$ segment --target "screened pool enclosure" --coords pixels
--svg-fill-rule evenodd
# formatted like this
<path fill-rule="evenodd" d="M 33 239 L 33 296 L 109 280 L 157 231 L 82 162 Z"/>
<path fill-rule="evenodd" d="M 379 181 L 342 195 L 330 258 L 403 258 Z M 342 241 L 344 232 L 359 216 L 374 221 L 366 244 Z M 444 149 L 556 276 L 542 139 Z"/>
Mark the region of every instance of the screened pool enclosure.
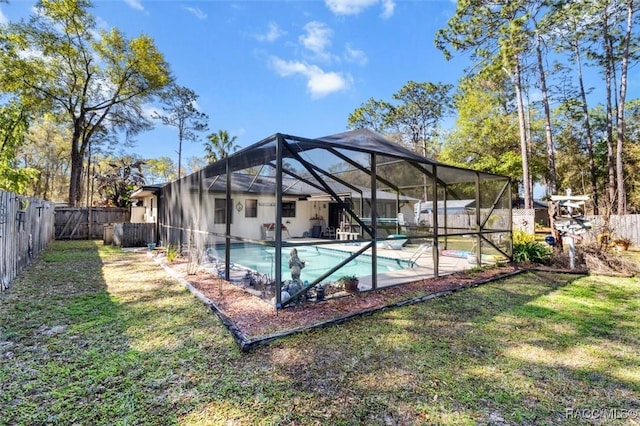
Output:
<path fill-rule="evenodd" d="M 326 289 L 335 287 L 340 294 L 342 277 L 356 276 L 360 292 L 442 275 L 484 264 L 510 260 L 511 256 L 511 181 L 506 177 L 449 166 L 421 156 L 369 130 L 355 130 L 316 139 L 276 134 L 164 187 L 159 196 L 158 230 L 161 244 L 187 245 L 198 254 L 198 261 L 225 279 L 249 287 L 261 282 L 263 295 L 280 308 L 310 297 L 320 299 Z"/>

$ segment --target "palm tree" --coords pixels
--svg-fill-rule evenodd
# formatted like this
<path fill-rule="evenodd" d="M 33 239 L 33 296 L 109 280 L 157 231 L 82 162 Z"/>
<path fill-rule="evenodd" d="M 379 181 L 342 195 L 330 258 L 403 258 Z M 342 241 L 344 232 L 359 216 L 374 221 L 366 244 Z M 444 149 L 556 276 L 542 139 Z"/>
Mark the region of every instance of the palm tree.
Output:
<path fill-rule="evenodd" d="M 231 153 L 237 151 L 240 147 L 234 144 L 237 138 L 236 136 L 230 137 L 228 132 L 224 130 L 219 130 L 218 133 L 213 133 L 207 136 L 208 139 L 205 143 L 205 149 L 206 153 L 205 157 L 209 164 L 211 164 L 227 157 Z"/>

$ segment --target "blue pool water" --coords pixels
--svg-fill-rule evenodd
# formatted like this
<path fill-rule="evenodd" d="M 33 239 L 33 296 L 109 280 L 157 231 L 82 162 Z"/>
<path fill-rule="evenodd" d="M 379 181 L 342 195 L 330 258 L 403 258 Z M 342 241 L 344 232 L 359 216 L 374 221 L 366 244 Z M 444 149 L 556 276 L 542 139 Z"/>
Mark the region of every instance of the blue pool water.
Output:
<path fill-rule="evenodd" d="M 312 246 L 310 247 L 297 247 L 299 258 L 307 263 L 301 273 L 301 279 L 312 282 L 350 256 L 351 252 Z M 244 245 L 240 244 L 231 246 L 231 261 L 236 265 L 264 274 L 274 277 L 275 273 L 275 248 L 256 245 Z M 343 275 L 371 276 L 371 255 L 361 255 L 328 277 L 323 281 L 335 281 Z M 378 256 L 377 267 L 377 274 L 410 268 L 407 261 L 399 260 Z M 282 280 L 291 279 L 289 267 L 289 256 L 290 248 L 283 248 L 282 265 Z M 216 247 L 216 257 L 224 259 L 224 247 Z"/>

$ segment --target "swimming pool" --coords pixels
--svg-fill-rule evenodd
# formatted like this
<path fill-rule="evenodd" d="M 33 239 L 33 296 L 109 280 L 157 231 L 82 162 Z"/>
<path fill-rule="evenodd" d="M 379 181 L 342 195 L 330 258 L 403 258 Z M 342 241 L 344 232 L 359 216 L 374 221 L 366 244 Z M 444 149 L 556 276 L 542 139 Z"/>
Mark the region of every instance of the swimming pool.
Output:
<path fill-rule="evenodd" d="M 352 253 L 346 251 L 314 246 L 297 247 L 299 259 L 306 261 L 301 273 L 301 279 L 312 282 L 349 257 Z M 273 277 L 275 276 L 275 248 L 258 245 L 243 244 L 231 245 L 231 261 L 236 265 Z M 323 281 L 335 281 L 342 276 L 351 274 L 361 277 L 371 275 L 371 256 L 364 253 L 328 277 Z M 408 261 L 378 256 L 377 261 L 377 274 L 410 268 Z M 286 280 L 291 278 L 289 267 L 289 253 L 291 248 L 285 247 L 282 254 L 282 279 Z M 224 259 L 224 246 L 214 247 L 216 257 Z"/>

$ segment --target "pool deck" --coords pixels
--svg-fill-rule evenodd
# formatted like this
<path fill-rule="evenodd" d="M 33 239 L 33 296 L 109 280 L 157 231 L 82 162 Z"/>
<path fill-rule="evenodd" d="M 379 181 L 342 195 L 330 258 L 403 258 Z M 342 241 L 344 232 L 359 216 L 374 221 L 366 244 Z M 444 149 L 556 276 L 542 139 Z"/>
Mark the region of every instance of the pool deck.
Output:
<path fill-rule="evenodd" d="M 416 261 L 416 266 L 407 269 L 392 271 L 382 274 L 377 274 L 377 288 L 383 288 L 435 277 L 432 253 L 432 248 L 428 247 L 424 252 Z M 470 264 L 466 258 L 459 258 L 447 256 L 440 256 L 439 272 L 439 276 L 447 275 L 465 270 L 471 269 L 474 265 Z M 390 249 L 377 246 L 377 256 L 408 261 L 409 261 L 419 248 L 419 246 L 410 246 L 399 249 Z M 360 250 L 362 246 L 342 242 L 338 244 L 323 245 L 323 247 L 353 252 Z M 359 278 L 359 283 L 358 287 L 360 291 L 364 291 L 372 289 L 372 276 L 364 276 Z M 364 253 L 370 254 L 371 248 Z"/>

